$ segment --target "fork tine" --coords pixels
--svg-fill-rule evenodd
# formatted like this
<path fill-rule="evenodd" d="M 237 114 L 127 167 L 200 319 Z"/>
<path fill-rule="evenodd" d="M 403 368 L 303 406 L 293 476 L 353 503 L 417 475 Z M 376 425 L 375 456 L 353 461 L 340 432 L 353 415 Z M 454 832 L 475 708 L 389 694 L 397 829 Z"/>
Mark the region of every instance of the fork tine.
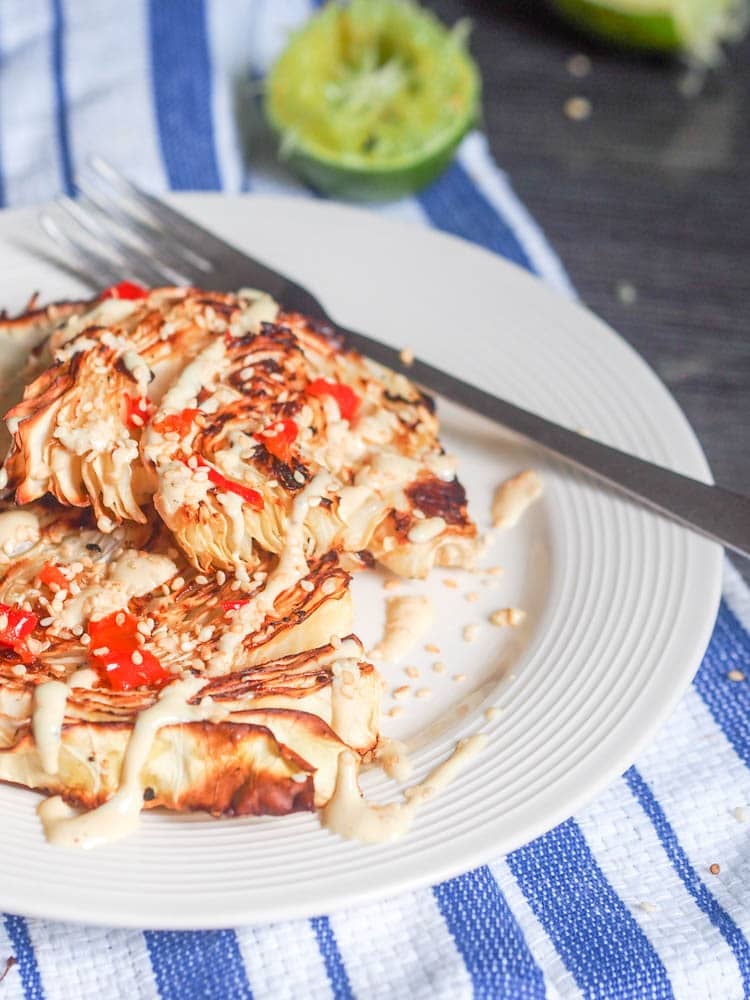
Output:
<path fill-rule="evenodd" d="M 68 254 L 72 254 L 82 268 L 83 273 L 93 287 L 104 287 L 123 279 L 123 266 L 100 254 L 95 253 L 85 246 L 81 242 L 70 237 L 47 212 L 42 212 L 39 217 L 40 225 L 49 237 Z"/>
<path fill-rule="evenodd" d="M 164 236 L 179 242 L 183 249 L 187 248 L 209 263 L 214 270 L 214 281 L 219 278 L 230 287 L 238 288 L 251 283 L 277 298 L 283 298 L 293 291 L 305 294 L 308 310 L 320 315 L 321 306 L 293 282 L 259 261 L 247 255 L 132 183 L 101 157 L 93 156 L 89 160 L 89 165 L 98 179 L 137 206 Z"/>
<path fill-rule="evenodd" d="M 94 237 L 99 245 L 108 246 L 115 251 L 119 258 L 124 261 L 139 279 L 149 285 L 157 285 L 175 282 L 175 275 L 152 260 L 144 253 L 133 248 L 116 235 L 109 221 L 88 209 L 85 204 L 77 202 L 63 195 L 54 202 L 79 227 Z"/>
<path fill-rule="evenodd" d="M 149 250 L 158 256 L 162 263 L 181 275 L 186 280 L 190 279 L 184 270 L 186 265 L 207 275 L 212 269 L 212 265 L 203 257 L 195 253 L 191 248 L 165 238 L 164 233 L 150 222 L 116 191 L 110 187 L 106 189 L 96 188 L 84 177 L 78 180 L 78 189 L 85 197 L 87 203 L 95 208 L 100 215 L 116 223 L 123 233 L 135 237 L 142 249 Z M 194 280 L 199 276 L 195 275 L 190 280 Z"/>

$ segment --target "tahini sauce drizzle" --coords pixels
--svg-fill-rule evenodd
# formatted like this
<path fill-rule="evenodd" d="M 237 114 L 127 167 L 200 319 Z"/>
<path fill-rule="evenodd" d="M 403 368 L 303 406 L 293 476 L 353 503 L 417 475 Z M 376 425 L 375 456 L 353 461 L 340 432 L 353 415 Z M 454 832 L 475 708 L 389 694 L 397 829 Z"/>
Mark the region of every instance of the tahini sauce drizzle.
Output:
<path fill-rule="evenodd" d="M 285 544 L 276 566 L 269 576 L 262 591 L 237 611 L 230 626 L 220 639 L 216 655 L 212 659 L 208 674 L 212 676 L 228 672 L 231 668 L 234 657 L 246 636 L 251 634 L 259 628 L 267 615 L 273 611 L 276 600 L 281 593 L 293 586 L 308 573 L 308 566 L 305 556 L 305 519 L 309 509 L 324 496 L 332 478 L 328 473 L 322 472 L 315 476 L 307 486 L 295 498 L 287 529 Z"/>
<path fill-rule="evenodd" d="M 120 784 L 117 791 L 107 802 L 92 810 L 77 815 L 58 795 L 42 801 L 37 810 L 48 841 L 58 846 L 92 848 L 120 839 L 134 832 L 138 828 L 143 802 L 143 794 L 140 777 L 148 758 L 158 730 L 165 726 L 216 717 L 216 706 L 189 705 L 190 700 L 205 684 L 205 680 L 194 676 L 174 682 L 164 689 L 156 702 L 138 716 L 125 753 Z"/>
<path fill-rule="evenodd" d="M 439 765 L 421 782 L 405 790 L 403 802 L 394 802 L 381 805 L 370 803 L 362 795 L 357 782 L 359 759 L 353 752 L 345 751 L 339 755 L 336 785 L 332 797 L 322 811 L 321 819 L 324 826 L 343 837 L 371 844 L 389 842 L 405 834 L 411 826 L 419 806 L 446 788 L 486 744 L 486 736 L 480 732 L 460 741 L 451 755 Z"/>
<path fill-rule="evenodd" d="M 38 685 L 34 692 L 32 723 L 32 732 L 39 755 L 42 768 L 49 775 L 57 774 L 59 767 L 59 756 L 62 729 L 69 695 L 73 688 L 92 688 L 98 680 L 98 674 L 93 670 L 86 668 L 73 673 L 67 682 L 53 680 Z"/>
<path fill-rule="evenodd" d="M 406 595 L 389 598 L 386 603 L 386 621 L 383 637 L 370 654 L 374 657 L 389 662 L 396 662 L 412 650 L 433 624 L 435 617 L 434 605 L 426 595 Z"/>

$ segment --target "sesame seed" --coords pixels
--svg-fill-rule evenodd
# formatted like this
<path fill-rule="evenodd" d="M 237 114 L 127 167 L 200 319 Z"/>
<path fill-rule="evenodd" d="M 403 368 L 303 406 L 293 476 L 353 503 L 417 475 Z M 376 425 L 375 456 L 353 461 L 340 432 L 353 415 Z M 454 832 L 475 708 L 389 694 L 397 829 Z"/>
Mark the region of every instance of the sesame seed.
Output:
<path fill-rule="evenodd" d="M 55 620 L 52 616 L 48 616 L 40 619 L 40 625 L 44 628 L 51 626 Z M 7 616 L 2 616 L 0 619 L 0 630 L 1 630 L 7 627 Z M 5 620 L 5 624 L 3 624 L 3 617 Z"/>
<path fill-rule="evenodd" d="M 638 298 L 638 293 L 636 287 L 629 282 L 625 281 L 619 281 L 615 287 L 615 293 L 617 298 L 620 303 L 626 306 L 630 306 L 635 304 Z"/>
<path fill-rule="evenodd" d="M 592 105 L 588 98 L 580 96 L 574 96 L 565 101 L 563 108 L 564 114 L 570 119 L 574 121 L 583 121 L 590 117 L 592 112 Z"/>
<path fill-rule="evenodd" d="M 388 715 L 393 718 L 398 718 L 404 714 L 404 710 L 403 706 L 394 706 L 389 710 Z"/>
<path fill-rule="evenodd" d="M 495 706 L 489 706 L 484 712 L 484 716 L 487 721 L 490 722 L 497 718 L 501 714 L 501 710 Z"/>
<path fill-rule="evenodd" d="M 414 666 L 408 666 L 404 668 L 407 675 L 411 678 L 418 678 L 420 674 L 419 669 Z"/>
<path fill-rule="evenodd" d="M 736 682 L 740 682 L 745 680 L 745 674 L 741 671 L 737 669 L 731 669 L 727 674 L 727 678 L 731 681 Z"/>
<path fill-rule="evenodd" d="M 412 366 L 414 362 L 415 358 L 414 352 L 410 348 L 406 347 L 400 351 L 399 356 L 402 364 L 408 367 Z"/>
<path fill-rule="evenodd" d="M 429 653 L 438 654 L 442 651 L 439 646 L 433 643 L 427 643 L 424 647 L 425 651 Z"/>
<path fill-rule="evenodd" d="M 451 578 L 445 578 L 442 582 L 445 587 L 452 589 L 458 589 L 458 582 Z"/>
<path fill-rule="evenodd" d="M 301 484 L 305 484 L 306 479 L 304 475 L 300 470 L 296 470 L 293 475 L 293 477 L 297 483 Z"/>
<path fill-rule="evenodd" d="M 640 909 L 647 913 L 651 913 L 655 912 L 660 908 L 655 904 L 648 901 L 643 901 L 638 904 Z"/>
<path fill-rule="evenodd" d="M 569 57 L 566 63 L 566 68 L 569 74 L 576 78 L 584 78 L 591 72 L 591 61 L 589 57 L 582 53 L 575 53 Z"/>
<path fill-rule="evenodd" d="M 432 693 L 431 689 L 427 688 L 419 688 L 415 693 L 415 697 L 420 699 L 424 699 L 430 697 Z"/>
<path fill-rule="evenodd" d="M 738 822 L 745 823 L 747 816 L 746 811 L 743 807 L 739 806 L 733 810 L 733 814 L 735 818 Z"/>
<path fill-rule="evenodd" d="M 477 592 L 470 592 L 465 595 L 465 600 L 470 603 L 474 603 L 480 600 L 480 594 Z"/>
<path fill-rule="evenodd" d="M 134 650 L 131 655 L 131 661 L 136 665 L 141 665 L 143 662 L 143 656 L 138 650 Z"/>
<path fill-rule="evenodd" d="M 402 685 L 394 690 L 391 695 L 396 699 L 400 700 L 408 697 L 411 692 L 411 689 L 409 685 Z"/>
<path fill-rule="evenodd" d="M 109 654 L 109 648 L 105 646 L 94 648 L 93 653 L 96 656 L 105 656 Z"/>
<path fill-rule="evenodd" d="M 457 673 L 452 676 L 452 680 L 458 684 L 466 679 L 466 675 L 463 673 Z"/>
<path fill-rule="evenodd" d="M 80 636 L 80 641 L 82 645 L 87 646 L 90 644 L 91 640 L 89 635 L 88 634 L 84 634 Z"/>
<path fill-rule="evenodd" d="M 321 588 L 321 592 L 325 595 L 329 596 L 335 592 L 336 588 L 336 581 L 333 579 L 328 579 L 323 582 Z"/>
<path fill-rule="evenodd" d="M 219 586 L 223 586 L 226 581 L 226 575 L 224 571 L 218 570 L 215 575 L 216 582 Z"/>
<path fill-rule="evenodd" d="M 174 592 L 181 590 L 185 585 L 185 579 L 181 576 L 175 577 L 171 583 L 171 590 Z"/>
<path fill-rule="evenodd" d="M 309 580 L 300 580 L 300 586 L 302 590 L 308 593 L 312 593 L 315 588 L 314 584 Z"/>
<path fill-rule="evenodd" d="M 476 624 L 469 624 L 463 627 L 462 634 L 463 640 L 466 642 L 473 642 L 477 637 L 479 630 L 479 626 Z"/>
<path fill-rule="evenodd" d="M 432 671 L 438 674 L 442 674 L 445 673 L 447 668 L 445 663 L 441 661 L 436 661 L 432 666 Z"/>
<path fill-rule="evenodd" d="M 709 872 L 713 875 L 718 875 L 721 871 L 719 863 L 713 863 L 708 868 Z"/>
<path fill-rule="evenodd" d="M 125 623 L 126 617 L 124 612 L 118 612 L 115 618 L 115 622 L 118 627 L 122 627 Z"/>
<path fill-rule="evenodd" d="M 490 620 L 492 624 L 500 627 L 509 626 L 514 627 L 520 625 L 526 619 L 526 614 L 522 609 L 514 608 L 499 609 L 490 615 Z"/>
<path fill-rule="evenodd" d="M 139 427 L 144 427 L 144 422 L 143 418 L 136 413 L 132 413 L 130 416 L 130 421 L 134 426 Z"/>
<path fill-rule="evenodd" d="M 236 579 L 230 584 L 230 589 L 232 592 L 236 592 L 243 588 L 243 581 L 239 580 L 240 579 Z"/>
<path fill-rule="evenodd" d="M 24 676 L 27 671 L 25 665 L 21 664 L 16 664 L 11 668 L 11 672 L 16 676 Z"/>
<path fill-rule="evenodd" d="M 202 574 L 196 575 L 195 582 L 200 586 L 205 586 L 208 582 L 208 578 Z"/>
<path fill-rule="evenodd" d="M 389 591 L 394 591 L 400 589 L 402 581 L 398 579 L 393 578 L 383 581 L 383 589 Z"/>
<path fill-rule="evenodd" d="M 414 517 L 419 520 L 425 520 L 426 516 L 424 512 L 420 509 L 416 509 L 412 512 Z"/>

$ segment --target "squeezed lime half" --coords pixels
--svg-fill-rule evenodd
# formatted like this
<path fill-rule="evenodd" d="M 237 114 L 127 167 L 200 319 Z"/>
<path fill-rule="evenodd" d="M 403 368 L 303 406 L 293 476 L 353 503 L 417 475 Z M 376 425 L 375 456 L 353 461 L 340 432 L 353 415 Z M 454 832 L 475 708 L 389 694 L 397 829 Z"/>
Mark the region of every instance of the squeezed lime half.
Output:
<path fill-rule="evenodd" d="M 739 39 L 747 29 L 749 4 L 747 0 L 550 0 L 552 6 L 574 23 L 592 33 L 619 44 L 663 53 L 682 53 L 695 63 L 711 66 L 719 60 L 723 43 Z"/>
<path fill-rule="evenodd" d="M 331 1 L 296 34 L 268 75 L 265 102 L 267 118 L 280 136 L 280 153 L 303 178 L 324 193 L 357 200 L 388 199 L 408 194 L 429 183 L 446 167 L 463 135 L 477 122 L 481 78 L 467 50 L 467 26 L 464 21 L 449 30 L 435 16 L 409 0 L 354 0 L 345 6 Z"/>

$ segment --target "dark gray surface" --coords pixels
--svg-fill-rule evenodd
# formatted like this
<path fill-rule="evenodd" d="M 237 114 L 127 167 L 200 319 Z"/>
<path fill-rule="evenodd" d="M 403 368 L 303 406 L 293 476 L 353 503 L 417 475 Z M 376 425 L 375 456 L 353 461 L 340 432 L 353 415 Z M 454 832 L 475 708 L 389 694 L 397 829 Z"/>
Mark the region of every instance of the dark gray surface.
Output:
<path fill-rule="evenodd" d="M 686 71 L 672 63 L 612 51 L 573 32 L 545 11 L 540 0 L 488 3 L 465 0 L 434 0 L 430 4 L 448 23 L 468 15 L 474 23 L 471 48 L 481 67 L 484 85 L 483 120 L 495 157 L 561 257 L 584 302 L 630 341 L 662 378 L 682 406 L 703 445 L 718 484 L 750 495 L 750 166 L 750 39 L 730 51 L 724 69 L 708 78 L 700 96 L 688 100 L 679 89 Z M 563 112 L 565 100 L 578 94 L 591 100 L 593 114 L 585 121 L 572 121 Z M 565 67 L 568 58 L 579 51 L 591 57 L 591 73 L 576 80 Z M 637 301 L 627 306 L 618 297 L 617 286 L 624 281 L 636 288 Z M 750 580 L 750 562 L 737 559 L 736 564 Z"/>

